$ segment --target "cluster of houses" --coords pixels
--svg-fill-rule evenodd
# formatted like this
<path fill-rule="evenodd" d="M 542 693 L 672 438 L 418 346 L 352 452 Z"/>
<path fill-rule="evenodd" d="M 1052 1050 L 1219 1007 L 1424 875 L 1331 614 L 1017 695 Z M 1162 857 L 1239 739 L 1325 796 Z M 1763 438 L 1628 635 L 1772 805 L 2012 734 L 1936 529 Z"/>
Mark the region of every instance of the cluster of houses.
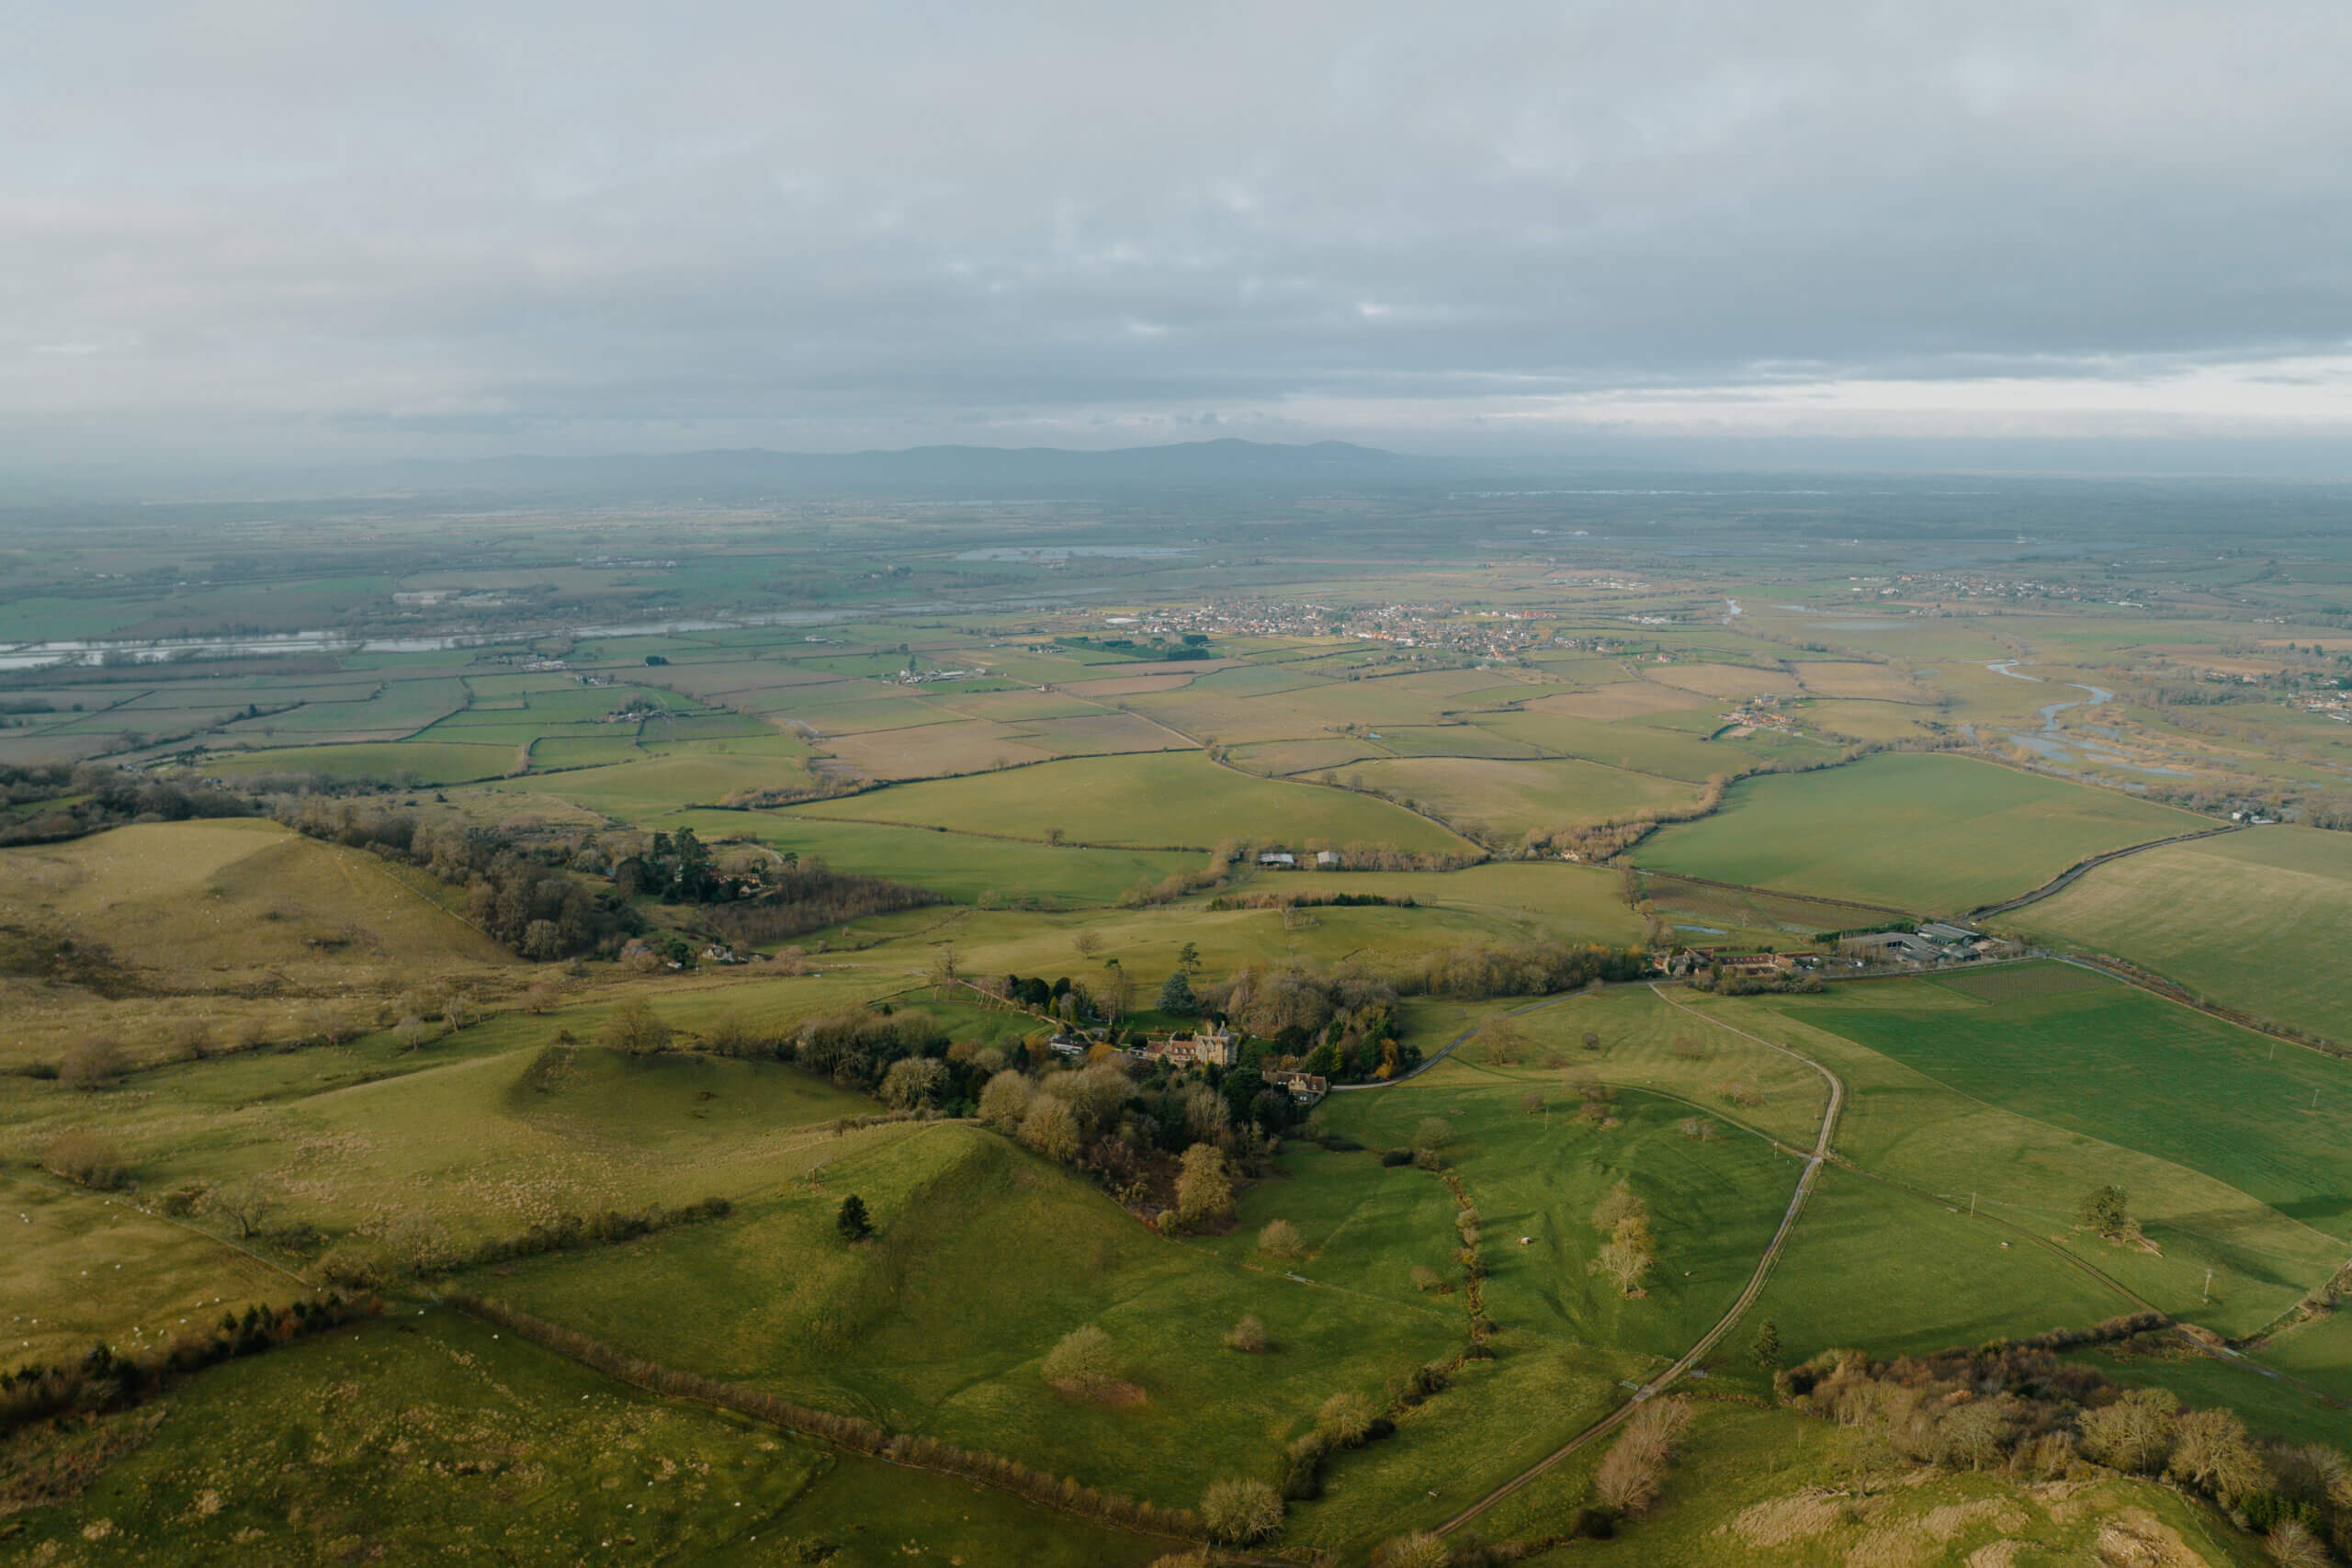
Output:
<path fill-rule="evenodd" d="M 1240 1038 L 1232 1030 L 1211 1022 L 1192 1032 L 1148 1037 L 1141 1047 L 1122 1047 L 1120 1054 L 1143 1063 L 1189 1066 L 1233 1067 L 1239 1060 Z M 1285 1068 L 1264 1068 L 1261 1073 L 1262 1081 L 1289 1094 L 1295 1102 L 1310 1106 L 1328 1095 L 1330 1086 L 1325 1077 Z M 1065 1031 L 1051 1036 L 1047 1046 L 1057 1055 L 1075 1059 L 1087 1056 L 1095 1045 L 1107 1037 L 1107 1031 Z"/>

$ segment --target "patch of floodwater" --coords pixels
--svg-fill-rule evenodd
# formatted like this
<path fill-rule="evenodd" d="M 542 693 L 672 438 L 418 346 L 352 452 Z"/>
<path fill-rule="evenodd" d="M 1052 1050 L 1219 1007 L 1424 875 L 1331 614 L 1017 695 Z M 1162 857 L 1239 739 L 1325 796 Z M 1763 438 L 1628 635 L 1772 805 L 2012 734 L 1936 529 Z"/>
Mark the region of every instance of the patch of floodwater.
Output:
<path fill-rule="evenodd" d="M 629 623 L 511 627 L 491 631 L 379 637 L 322 629 L 229 637 L 187 637 L 144 640 L 69 639 L 0 644 L 0 671 L 94 662 L 141 664 L 195 658 L 214 659 L 322 651 L 343 653 L 415 653 L 521 643 L 533 638 L 559 637 L 590 639 L 654 637 L 774 626 L 820 626 L 856 618 L 939 613 L 953 609 L 1019 609 L 1061 601 L 1047 598 L 958 606 L 942 603 L 910 604 L 850 610 L 776 611 L 713 618 L 684 617 Z"/>
<path fill-rule="evenodd" d="M 1825 620 L 1820 623 L 1821 629 L 1854 631 L 1888 629 L 1903 626 L 1905 622 L 1889 618 Z"/>
<path fill-rule="evenodd" d="M 1079 545 L 1073 546 L 1012 546 L 978 547 L 957 554 L 954 558 L 960 561 L 1034 562 L 1088 558 L 1161 559 L 1177 558 L 1195 552 L 1190 547 L 1105 545 L 1102 546 Z"/>
<path fill-rule="evenodd" d="M 1727 929 L 1708 927 L 1698 925 L 1678 925 L 1673 928 L 1678 931 L 1716 935 L 1729 934 Z"/>
<path fill-rule="evenodd" d="M 2068 709 L 2106 705 L 2114 700 L 2114 694 L 2087 682 L 2053 682 L 2087 693 L 2084 698 L 2052 703 L 2039 707 L 2040 730 L 2006 730 L 2007 739 L 2062 770 L 2072 773 L 2086 765 L 2097 765 L 2151 776 L 2192 777 L 2186 770 L 2137 762 L 2120 749 L 2096 736 L 2121 739 L 2121 731 L 2111 727 L 2086 725 L 2067 730 L 2059 716 Z M 2022 674 L 2014 667 L 2023 660 L 2012 659 L 1987 662 L 1986 669 L 2007 677 L 2035 683 L 2052 683 L 2043 678 Z"/>

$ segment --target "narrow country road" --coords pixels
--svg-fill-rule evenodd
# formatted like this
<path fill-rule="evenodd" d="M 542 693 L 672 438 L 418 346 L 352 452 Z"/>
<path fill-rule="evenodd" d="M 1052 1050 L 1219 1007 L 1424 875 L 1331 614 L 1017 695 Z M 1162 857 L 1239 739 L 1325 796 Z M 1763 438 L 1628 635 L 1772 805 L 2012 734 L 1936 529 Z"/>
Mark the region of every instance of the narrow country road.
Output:
<path fill-rule="evenodd" d="M 1617 1428 L 1643 1404 L 1688 1373 L 1747 1313 L 1759 1296 L 1815 1183 L 1818 1171 L 1829 1156 L 1845 1095 L 1842 1081 L 1825 1066 L 1795 1051 L 1713 1018 L 1667 996 L 1662 987 L 1652 983 L 1651 989 L 1667 1005 L 1806 1065 L 1825 1080 L 1829 1092 L 1817 1137 L 1779 1227 L 1740 1295 L 1707 1333 L 1670 1367 L 1644 1383 L 1625 1403 L 1439 1527 L 1439 1535 L 1453 1532 L 1541 1477 L 1566 1459 Z"/>
<path fill-rule="evenodd" d="M 2037 888 L 2006 901 L 1977 907 L 1962 918 L 1971 920 L 1980 920 L 2018 909 L 2063 891 L 2093 869 L 2120 859 L 2161 847 L 2246 830 L 2244 824 L 2232 824 L 2137 843 L 2079 861 Z"/>

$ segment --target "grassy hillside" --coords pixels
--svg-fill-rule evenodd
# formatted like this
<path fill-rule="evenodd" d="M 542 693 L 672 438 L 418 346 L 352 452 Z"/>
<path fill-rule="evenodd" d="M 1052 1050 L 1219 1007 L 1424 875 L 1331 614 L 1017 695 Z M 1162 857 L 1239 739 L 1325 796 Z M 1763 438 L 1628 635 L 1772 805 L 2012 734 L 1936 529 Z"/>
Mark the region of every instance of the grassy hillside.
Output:
<path fill-rule="evenodd" d="M 1185 1507 L 1220 1475 L 1278 1472 L 1281 1447 L 1333 1392 L 1376 1393 L 1391 1376 L 1448 1352 L 1462 1337 L 1459 1314 L 1418 1299 L 1402 1280 L 1411 1258 L 1442 1258 L 1452 1244 L 1450 1208 L 1422 1173 L 1386 1171 L 1357 1156 L 1364 1179 L 1408 1185 L 1420 1199 L 1301 1269 L 1311 1278 L 1353 1281 L 1375 1273 L 1392 1277 L 1385 1292 L 1306 1288 L 1234 1258 L 1159 1238 L 1078 1179 L 974 1127 L 937 1125 L 832 1157 L 820 1179 L 747 1199 L 734 1219 L 647 1238 L 620 1257 L 551 1258 L 526 1262 L 469 1287 L 670 1364 L 1021 1459 L 1046 1469 Z M 1087 1323 L 1110 1334 L 1134 1396 L 1107 1405 L 1063 1397 L 1046 1383 L 1039 1365 L 1059 1337 Z M 853 1249 L 835 1232 L 834 1211 L 854 1191 L 874 1213 L 877 1240 Z M 1221 1336 L 1246 1313 L 1262 1318 L 1278 1350 L 1261 1357 L 1225 1349 Z"/>
<path fill-rule="evenodd" d="M 1733 785 L 1721 810 L 1708 818 L 1667 829 L 1642 842 L 1634 857 L 1644 867 L 1834 898 L 1853 898 L 1928 913 L 1951 913 L 2032 888 L 2086 855 L 2211 825 L 2208 819 L 2111 793 L 1948 754 L 1882 753 L 1825 773 L 1760 777 Z"/>
<path fill-rule="evenodd" d="M 447 977 L 479 990 L 497 990 L 521 969 L 507 953 L 372 854 L 300 837 L 265 819 L 136 824 L 62 844 L 0 851 L 0 1060 L 51 1059 L 68 1042 L 94 1032 L 113 1034 L 136 1059 L 162 1055 L 169 1020 L 199 1015 L 226 1041 L 245 1020 L 282 1036 L 312 1006 L 344 1004 L 358 995 Z M 80 983 L 51 986 L 51 969 L 39 955 L 71 942 L 74 959 L 56 977 Z"/>
<path fill-rule="evenodd" d="M 2098 867 L 2060 893 L 2003 919 L 2036 940 L 2115 955 L 2246 1013 L 2341 1041 L 2352 1038 L 2352 994 L 2343 983 L 2335 939 L 2352 925 L 2352 835 L 2281 825 L 2153 850 Z"/>
<path fill-rule="evenodd" d="M 30 1562 L 238 1564 L 267 1561 L 416 1562 L 457 1552 L 515 1565 L 661 1560 L 743 1565 L 821 1561 L 837 1568 L 877 1568 L 907 1562 L 1012 1561 L 1064 1568 L 1148 1563 L 1171 1543 L 1114 1532 L 949 1478 L 860 1459 L 697 1405 L 650 1397 L 456 1314 L 399 1309 L 395 1317 L 203 1373 L 159 1404 L 107 1420 L 81 1439 L 85 1451 L 123 1450 L 80 1498 L 17 1514 L 8 1555 Z"/>

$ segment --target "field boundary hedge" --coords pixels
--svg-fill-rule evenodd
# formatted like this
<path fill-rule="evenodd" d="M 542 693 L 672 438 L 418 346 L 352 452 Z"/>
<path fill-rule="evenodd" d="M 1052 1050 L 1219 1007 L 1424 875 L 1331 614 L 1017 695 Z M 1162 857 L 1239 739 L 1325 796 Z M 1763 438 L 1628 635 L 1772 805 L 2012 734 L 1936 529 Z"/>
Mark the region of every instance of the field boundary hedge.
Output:
<path fill-rule="evenodd" d="M 1105 1494 L 1069 1477 L 1057 1477 L 997 1453 L 961 1448 L 930 1437 L 892 1432 L 874 1422 L 805 1406 L 771 1393 L 665 1367 L 494 1300 L 452 1292 L 439 1298 L 445 1305 L 501 1327 L 614 1379 L 660 1395 L 694 1399 L 822 1440 L 892 1465 L 956 1476 L 1066 1513 L 1141 1533 L 1190 1541 L 1205 1539 L 1205 1531 L 1192 1510 L 1169 1509 L 1119 1494 Z"/>

